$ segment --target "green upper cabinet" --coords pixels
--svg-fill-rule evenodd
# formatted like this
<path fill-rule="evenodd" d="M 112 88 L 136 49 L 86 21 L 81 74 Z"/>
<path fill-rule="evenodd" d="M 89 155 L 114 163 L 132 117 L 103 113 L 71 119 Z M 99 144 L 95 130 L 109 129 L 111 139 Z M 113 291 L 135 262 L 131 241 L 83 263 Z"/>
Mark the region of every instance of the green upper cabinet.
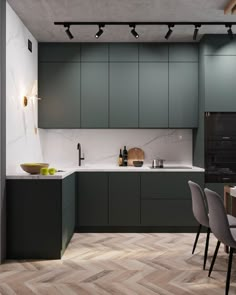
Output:
<path fill-rule="evenodd" d="M 173 43 L 169 45 L 169 61 L 172 62 L 198 62 L 198 45 L 194 43 Z"/>
<path fill-rule="evenodd" d="M 139 46 L 139 61 L 142 62 L 168 62 L 168 46 L 167 44 L 153 43 L 140 43 Z"/>
<path fill-rule="evenodd" d="M 110 122 L 109 126 L 112 128 L 138 128 L 138 63 L 134 63 L 126 62 L 124 63 L 121 62 L 117 63 L 110 63 L 110 78 L 109 91 L 110 95 L 109 112 L 110 116 L 109 121 Z"/>
<path fill-rule="evenodd" d="M 81 46 L 81 61 L 84 62 L 108 62 L 108 44 L 102 43 L 97 44 L 89 43 L 82 43 Z"/>
<path fill-rule="evenodd" d="M 80 62 L 80 44 L 78 43 L 39 43 L 39 62 Z"/>
<path fill-rule="evenodd" d="M 138 62 L 138 44 L 134 43 L 111 43 L 109 47 L 110 47 L 109 54 L 109 60 L 112 62 Z"/>
<path fill-rule="evenodd" d="M 188 62 L 190 63 L 170 63 L 169 66 L 169 128 L 191 128 L 198 127 L 198 63 Z"/>
<path fill-rule="evenodd" d="M 201 43 L 202 54 L 205 55 L 228 55 L 228 56 L 232 55 L 236 55 L 236 42 L 235 37 L 232 41 L 227 34 L 222 35 L 224 34 L 218 35 L 215 34 L 211 35 L 206 35 L 202 38 Z"/>
<path fill-rule="evenodd" d="M 168 63 L 154 63 L 147 62 L 139 64 L 139 128 L 168 128 L 168 68 Z"/>
<path fill-rule="evenodd" d="M 205 111 L 218 112 L 236 112 L 236 85 L 235 81 L 236 73 L 236 56 L 205 56 Z"/>
<path fill-rule="evenodd" d="M 39 63 L 39 97 L 42 98 L 39 102 L 39 113 L 38 117 L 39 123 L 39 128 L 80 128 L 80 63 L 60 63 L 56 62 L 52 63 L 46 62 L 48 63 Z"/>
<path fill-rule="evenodd" d="M 108 72 L 108 63 L 106 62 L 99 63 L 87 62 L 83 62 L 81 65 L 81 128 L 108 128 Z"/>

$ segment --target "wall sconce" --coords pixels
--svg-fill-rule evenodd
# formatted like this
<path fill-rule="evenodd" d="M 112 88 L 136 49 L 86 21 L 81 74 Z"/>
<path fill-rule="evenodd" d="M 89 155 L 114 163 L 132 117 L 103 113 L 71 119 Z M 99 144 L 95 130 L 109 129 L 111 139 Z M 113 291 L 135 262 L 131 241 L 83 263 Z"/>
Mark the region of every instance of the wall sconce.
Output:
<path fill-rule="evenodd" d="M 39 98 L 38 97 L 38 81 L 36 80 L 35 79 L 31 88 L 30 88 L 26 96 L 23 97 L 23 104 L 25 108 L 28 104 L 28 100 L 31 99 L 41 99 Z"/>

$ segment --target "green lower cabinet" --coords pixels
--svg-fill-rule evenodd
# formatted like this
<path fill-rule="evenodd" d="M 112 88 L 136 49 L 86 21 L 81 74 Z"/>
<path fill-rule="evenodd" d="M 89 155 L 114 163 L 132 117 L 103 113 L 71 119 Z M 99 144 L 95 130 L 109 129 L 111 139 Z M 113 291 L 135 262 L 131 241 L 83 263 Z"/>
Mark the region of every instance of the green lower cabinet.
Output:
<path fill-rule="evenodd" d="M 74 174 L 62 180 L 32 180 L 7 180 L 7 259 L 60 259 L 73 234 L 75 225 L 75 208 L 74 204 L 75 198 L 75 180 Z"/>
<path fill-rule="evenodd" d="M 84 172 L 80 173 L 77 173 L 77 189 L 78 193 L 77 198 L 77 209 L 76 228 L 83 226 L 104 226 L 108 225 L 108 173 L 98 172 Z"/>
<path fill-rule="evenodd" d="M 178 227 L 189 227 L 197 225 L 192 212 L 192 208 L 191 195 L 188 183 L 189 180 L 196 182 L 203 188 L 204 186 L 204 173 L 198 172 L 161 172 L 159 173 L 145 173 L 141 174 L 141 224 L 144 226 L 152 226 L 169 227 L 173 228 Z"/>
<path fill-rule="evenodd" d="M 172 227 L 170 228 L 179 227 L 186 227 L 195 226 L 198 224 L 194 218 L 192 211 L 192 205 L 191 200 L 169 200 L 160 199 L 158 200 L 142 200 L 142 207 L 141 224 L 145 226 Z"/>
<path fill-rule="evenodd" d="M 136 226 L 140 225 L 140 177 L 139 173 L 135 173 L 110 173 L 109 176 L 109 225 L 114 226 Z"/>

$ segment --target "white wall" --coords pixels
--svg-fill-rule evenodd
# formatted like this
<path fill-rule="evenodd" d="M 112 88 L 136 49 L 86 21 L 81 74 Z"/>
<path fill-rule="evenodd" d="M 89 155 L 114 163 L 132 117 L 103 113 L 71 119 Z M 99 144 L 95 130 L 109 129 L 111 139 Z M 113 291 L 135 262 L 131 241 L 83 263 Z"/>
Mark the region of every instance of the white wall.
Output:
<path fill-rule="evenodd" d="M 23 162 L 29 162 L 42 161 L 42 155 L 39 134 L 35 134 L 35 130 L 37 119 L 37 102 L 30 101 L 27 107 L 23 107 L 23 96 L 26 95 L 28 90 L 37 78 L 38 73 L 38 43 L 22 22 L 12 9 L 7 2 L 6 13 L 6 96 L 6 147 L 7 173 L 20 171 L 19 164 Z M 32 40 L 33 48 L 32 54 L 28 49 L 28 39 Z"/>
<path fill-rule="evenodd" d="M 62 167 L 69 167 L 78 165 L 78 158 L 77 143 L 80 142 L 82 146 L 82 151 L 85 155 L 85 160 L 82 164 L 117 164 L 119 149 L 126 145 L 128 149 L 134 147 L 139 147 L 143 149 L 145 153 L 145 163 L 148 164 L 156 157 L 160 157 L 167 160 L 167 164 L 180 164 L 192 165 L 192 130 L 186 129 L 175 130 L 161 129 L 147 129 L 139 130 L 135 129 L 121 130 L 117 129 L 99 130 L 92 130 L 40 130 L 41 140 L 43 148 L 43 152 L 44 160 L 57 168 Z"/>

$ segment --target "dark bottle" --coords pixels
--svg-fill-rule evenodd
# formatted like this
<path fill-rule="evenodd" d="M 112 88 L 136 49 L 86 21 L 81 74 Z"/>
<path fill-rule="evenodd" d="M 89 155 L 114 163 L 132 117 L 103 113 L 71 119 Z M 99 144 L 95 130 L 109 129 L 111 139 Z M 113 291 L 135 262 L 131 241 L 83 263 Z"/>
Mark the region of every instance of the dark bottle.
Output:
<path fill-rule="evenodd" d="M 126 148 L 126 146 L 124 146 L 123 153 L 123 158 L 122 156 L 123 161 L 122 162 L 123 166 L 127 166 L 128 164 L 128 152 Z"/>
<path fill-rule="evenodd" d="M 120 151 L 118 161 L 118 165 L 121 166 L 123 165 L 123 160 L 122 151 L 120 148 Z"/>

